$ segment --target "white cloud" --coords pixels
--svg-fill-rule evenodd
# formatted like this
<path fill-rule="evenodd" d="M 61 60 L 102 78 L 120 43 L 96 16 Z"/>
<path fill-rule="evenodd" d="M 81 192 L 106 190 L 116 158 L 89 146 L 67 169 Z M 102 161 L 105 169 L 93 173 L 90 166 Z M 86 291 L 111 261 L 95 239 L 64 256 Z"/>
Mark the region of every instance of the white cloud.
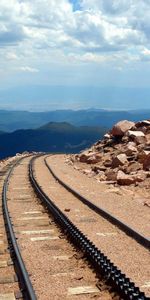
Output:
<path fill-rule="evenodd" d="M 78 0 L 82 9 L 74 11 L 71 3 L 67 0 L 0 0 L 0 60 L 1 68 L 7 69 L 6 65 L 10 66 L 10 60 L 13 64 L 12 69 L 15 69 L 16 62 L 16 70 L 20 69 L 20 71 L 33 73 L 38 71 L 43 63 L 46 68 L 50 67 L 50 63 L 72 63 L 73 61 L 80 63 L 96 63 L 100 64 L 120 61 L 122 67 L 122 62 L 125 63 L 140 60 L 149 59 L 149 53 L 145 52 L 150 50 L 140 50 L 143 49 L 150 49 L 150 0 Z M 23 67 L 20 68 L 20 62 Z M 33 64 L 34 68 L 27 66 L 32 66 Z"/>
<path fill-rule="evenodd" d="M 107 14 L 119 14 L 124 12 L 129 9 L 132 2 L 132 0 L 91 0 L 81 0 L 81 4 L 82 8 L 87 9 L 91 9 L 98 10 L 98 9 L 103 11 Z"/>
<path fill-rule="evenodd" d="M 139 58 L 140 60 L 148 62 L 149 61 L 150 63 L 150 49 L 144 48 L 143 48 L 140 53 L 139 56 Z"/>
<path fill-rule="evenodd" d="M 23 67 L 18 68 L 19 71 L 28 72 L 32 73 L 36 73 L 40 71 L 38 69 L 27 66 L 25 66 Z"/>
<path fill-rule="evenodd" d="M 150 57 L 150 49 L 145 48 L 142 52 L 143 55 L 148 56 Z"/>
<path fill-rule="evenodd" d="M 110 59 L 110 57 L 106 57 L 108 56 L 92 53 L 87 53 L 80 55 L 82 54 L 76 54 L 70 53 L 68 57 L 71 60 L 69 61 L 76 62 L 80 62 L 78 61 L 85 63 L 102 63 L 106 61 L 109 61 Z"/>
<path fill-rule="evenodd" d="M 17 53 L 11 52 L 7 52 L 9 53 L 6 53 L 5 57 L 6 55 L 6 59 L 11 60 L 17 60 L 18 58 L 16 54 Z"/>

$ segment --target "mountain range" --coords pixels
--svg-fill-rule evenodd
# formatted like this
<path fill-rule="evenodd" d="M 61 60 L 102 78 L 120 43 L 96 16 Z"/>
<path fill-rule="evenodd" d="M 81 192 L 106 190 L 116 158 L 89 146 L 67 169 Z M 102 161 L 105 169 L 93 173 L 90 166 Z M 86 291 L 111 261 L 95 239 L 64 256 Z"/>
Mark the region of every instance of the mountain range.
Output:
<path fill-rule="evenodd" d="M 36 129 L 20 129 L 10 133 L 0 132 L 0 159 L 7 157 L 12 156 L 19 152 L 20 153 L 27 151 L 31 152 L 32 151 L 42 152 L 61 153 L 76 153 L 87 147 L 88 147 L 96 141 L 102 138 L 105 132 L 106 132 L 106 128 L 94 127 L 83 126 L 79 127 L 74 126 L 66 122 L 62 122 L 58 123 L 54 122 L 51 122 L 41 127 Z"/>
<path fill-rule="evenodd" d="M 12 132 L 19 129 L 34 129 L 40 127 L 45 124 L 51 122 L 67 122 L 75 126 L 94 126 L 110 128 L 112 127 L 114 123 L 118 122 L 119 120 L 128 119 L 126 120 L 136 121 L 150 118 L 150 110 L 140 110 L 120 111 L 116 111 L 99 109 L 91 108 L 92 109 L 80 110 L 59 110 L 43 112 L 14 111 L 0 110 L 0 131 Z"/>

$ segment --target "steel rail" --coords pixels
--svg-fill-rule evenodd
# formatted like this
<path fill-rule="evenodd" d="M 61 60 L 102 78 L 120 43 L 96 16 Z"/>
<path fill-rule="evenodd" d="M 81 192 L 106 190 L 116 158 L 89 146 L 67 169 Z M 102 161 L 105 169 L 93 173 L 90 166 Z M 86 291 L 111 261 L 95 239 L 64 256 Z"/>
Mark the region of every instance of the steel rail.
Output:
<path fill-rule="evenodd" d="M 10 251 L 16 271 L 19 281 L 20 284 L 21 282 L 21 289 L 23 296 L 24 299 L 29 300 L 36 300 L 37 298 L 36 296 L 30 280 L 29 275 L 27 271 L 18 246 L 12 224 L 10 215 L 8 210 L 7 199 L 7 192 L 10 178 L 14 169 L 24 158 L 22 158 L 15 162 L 14 164 L 10 169 L 10 170 L 4 182 L 2 196 L 2 202 L 4 217 L 6 230 L 7 232 L 8 239 Z"/>
<path fill-rule="evenodd" d="M 120 228 L 123 231 L 129 236 L 136 240 L 137 242 L 146 248 L 150 249 L 150 239 L 144 236 L 131 227 L 114 216 L 107 211 L 97 206 L 88 199 L 86 198 L 71 187 L 59 178 L 54 172 L 47 162 L 46 157 L 44 160 L 45 164 L 52 175 L 61 185 L 76 197 L 86 205 L 98 214 L 109 221 L 113 224 Z"/>
<path fill-rule="evenodd" d="M 36 193 L 42 202 L 53 216 L 56 222 L 58 223 L 72 243 L 82 251 L 88 260 L 97 272 L 101 274 L 103 273 L 104 277 L 108 279 L 117 289 L 119 293 L 124 299 L 131 300 L 150 300 L 150 298 L 147 298 L 143 292 L 141 292 L 139 288 L 135 286 L 135 284 L 128 278 L 111 262 L 109 258 L 102 253 L 101 250 L 96 247 L 93 242 L 88 239 L 70 220 L 54 203 L 44 192 L 40 186 L 35 178 L 34 173 L 34 164 L 35 158 L 32 158 L 30 162 L 29 169 L 29 173 L 30 181 Z"/>

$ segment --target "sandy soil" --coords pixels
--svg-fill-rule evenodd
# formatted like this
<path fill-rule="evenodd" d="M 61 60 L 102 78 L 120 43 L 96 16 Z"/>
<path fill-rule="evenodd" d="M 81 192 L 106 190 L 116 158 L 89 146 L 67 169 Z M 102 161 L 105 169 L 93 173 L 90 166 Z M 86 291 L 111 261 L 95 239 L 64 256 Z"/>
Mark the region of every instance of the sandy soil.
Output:
<path fill-rule="evenodd" d="M 112 294 L 108 293 L 108 288 L 96 275 L 89 267 L 87 263 L 79 252 L 72 246 L 68 242 L 60 230 L 55 224 L 51 217 L 39 202 L 30 185 L 28 175 L 28 163 L 30 159 L 28 158 L 23 161 L 14 171 L 9 185 L 8 196 L 8 203 L 15 230 L 25 264 L 30 275 L 31 281 L 36 292 L 37 298 L 42 300 L 55 299 L 92 299 L 100 299 L 107 300 L 112 299 Z M 70 290 L 73 288 L 85 287 L 89 286 L 94 289 L 91 293 L 75 295 L 70 294 L 75 290 Z M 101 292 L 96 285 L 100 282 L 102 287 Z M 45 174 L 40 173 L 40 177 Z"/>
<path fill-rule="evenodd" d="M 35 163 L 36 178 L 46 193 L 90 239 L 129 277 L 148 295 L 150 295 L 150 272 L 148 267 L 150 258 L 148 250 L 141 246 L 114 226 L 93 212 L 57 183 L 51 175 L 43 162 L 43 158 L 38 158 Z M 136 227 L 136 222 L 135 211 L 133 212 L 133 207 L 136 207 L 138 222 L 143 223 L 138 228 L 142 228 L 141 232 L 147 233 L 147 223 L 145 226 L 145 220 L 148 219 L 148 209 L 135 202 L 135 206 L 132 206 L 132 198 L 127 200 L 128 206 L 125 202 L 126 194 L 125 192 L 124 196 L 113 191 L 109 190 L 108 186 L 98 185 L 95 180 L 93 180 L 82 174 L 77 170 L 65 163 L 65 156 L 61 155 L 49 157 L 48 161 L 56 173 L 60 177 L 84 195 L 93 200 L 102 204 L 106 210 L 106 208 L 118 217 L 123 217 L 124 221 L 130 224 L 134 227 Z M 146 212 L 144 219 L 144 211 Z"/>

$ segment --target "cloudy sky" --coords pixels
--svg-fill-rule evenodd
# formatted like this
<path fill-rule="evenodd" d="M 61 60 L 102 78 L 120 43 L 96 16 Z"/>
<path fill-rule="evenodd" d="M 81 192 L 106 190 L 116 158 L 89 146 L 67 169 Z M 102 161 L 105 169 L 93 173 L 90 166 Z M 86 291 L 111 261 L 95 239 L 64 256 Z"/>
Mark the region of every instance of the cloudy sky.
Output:
<path fill-rule="evenodd" d="M 39 110 L 61 108 L 77 108 L 96 106 L 94 107 L 119 108 L 150 108 L 150 0 L 0 0 L 0 107 L 34 109 Z"/>

